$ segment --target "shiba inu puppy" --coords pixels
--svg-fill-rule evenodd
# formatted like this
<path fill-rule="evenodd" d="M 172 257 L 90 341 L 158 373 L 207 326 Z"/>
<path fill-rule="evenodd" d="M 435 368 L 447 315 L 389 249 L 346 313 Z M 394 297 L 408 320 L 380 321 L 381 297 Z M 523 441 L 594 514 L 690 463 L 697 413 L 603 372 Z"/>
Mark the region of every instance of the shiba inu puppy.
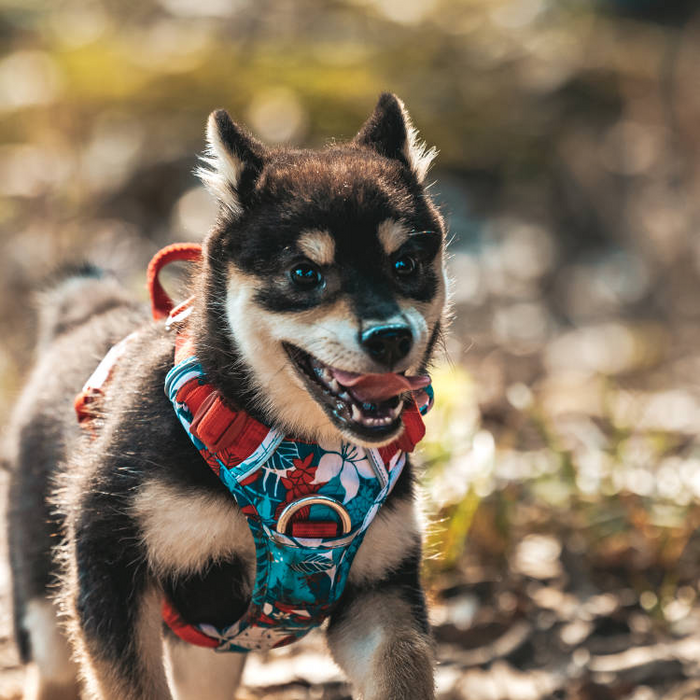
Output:
<path fill-rule="evenodd" d="M 278 618 L 303 628 L 310 609 L 325 611 L 330 652 L 364 700 L 425 700 L 433 697 L 433 655 L 419 575 L 421 535 L 414 507 L 413 473 L 400 445 L 415 394 L 428 384 L 425 372 L 445 323 L 444 223 L 423 184 L 434 153 L 419 142 L 401 100 L 385 93 L 354 140 L 317 151 L 267 148 L 220 111 L 212 113 L 207 128 L 208 148 L 199 176 L 221 204 L 218 220 L 204 241 L 202 259 L 192 285 L 192 313 L 181 327 L 195 354 L 181 365 L 175 350 L 179 334 L 147 319 L 146 313 L 115 281 L 90 268 L 75 271 L 44 296 L 38 361 L 11 420 L 8 457 L 13 469 L 9 509 L 16 634 L 23 662 L 34 661 L 30 697 L 149 700 L 196 698 L 231 700 L 240 679 L 246 653 L 215 654 L 212 650 L 256 649 L 265 640 L 279 641 L 273 622 Z M 249 463 L 206 445 L 178 390 L 170 399 L 162 390 L 176 368 L 194 368 L 184 379 L 197 389 L 208 386 L 227 411 L 261 427 L 298 456 L 278 469 L 263 461 L 228 487 L 222 475 Z M 329 503 L 348 520 L 341 537 L 269 532 L 261 505 L 237 503 L 263 467 L 275 507 L 274 522 L 297 495 L 312 494 L 311 511 Z M 321 553 L 288 568 L 314 595 L 295 606 L 276 604 L 270 582 L 284 564 L 268 553 L 301 544 Z M 108 349 L 129 335 L 109 366 L 109 379 L 89 430 L 78 427 L 73 400 Z M 335 479 L 344 489 L 338 502 L 313 490 Z M 351 551 L 356 517 L 361 518 L 361 544 Z M 238 622 L 246 615 L 259 626 L 243 630 Z M 163 600 L 175 611 L 164 626 Z M 330 445 L 353 445 L 354 458 Z M 261 566 L 273 571 L 260 581 Z M 224 639 L 223 627 L 239 635 Z"/>

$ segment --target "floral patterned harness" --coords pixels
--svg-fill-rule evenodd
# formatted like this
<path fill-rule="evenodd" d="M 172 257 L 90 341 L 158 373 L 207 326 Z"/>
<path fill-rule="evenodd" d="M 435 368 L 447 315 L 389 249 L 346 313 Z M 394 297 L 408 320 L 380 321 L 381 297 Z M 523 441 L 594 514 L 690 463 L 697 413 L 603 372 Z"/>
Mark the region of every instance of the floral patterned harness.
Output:
<path fill-rule="evenodd" d="M 247 520 L 255 544 L 256 570 L 251 602 L 241 618 L 223 630 L 208 624 L 187 624 L 167 600 L 163 608 L 164 620 L 178 636 L 192 643 L 224 651 L 244 652 L 282 646 L 297 640 L 325 620 L 342 594 L 352 562 L 367 530 L 400 475 L 406 460 L 406 452 L 397 444 L 380 449 L 365 448 L 348 443 L 310 444 L 288 438 L 274 428 L 267 428 L 243 412 L 236 412 L 224 405 L 215 389 L 208 384 L 196 356 L 189 356 L 176 364 L 166 377 L 165 388 L 178 417 L 198 450 L 232 495 Z M 405 431 L 400 446 L 411 450 L 425 432 L 415 403 L 404 412 Z"/>

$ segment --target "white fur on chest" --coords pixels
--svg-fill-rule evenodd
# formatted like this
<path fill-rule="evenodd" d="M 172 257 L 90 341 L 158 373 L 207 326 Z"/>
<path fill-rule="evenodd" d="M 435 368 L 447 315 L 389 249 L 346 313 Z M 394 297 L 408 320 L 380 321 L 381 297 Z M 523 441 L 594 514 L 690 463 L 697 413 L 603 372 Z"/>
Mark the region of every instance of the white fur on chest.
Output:
<path fill-rule="evenodd" d="M 388 572 L 398 568 L 409 552 L 420 543 L 420 531 L 415 503 L 411 500 L 397 502 L 392 508 L 382 507 L 370 526 L 350 568 L 349 580 L 354 584 L 367 583 L 382 579 Z"/>
<path fill-rule="evenodd" d="M 150 566 L 157 575 L 169 574 L 186 575 L 201 571 L 213 561 L 223 561 L 238 555 L 247 564 L 254 567 L 255 557 L 254 543 L 245 517 L 230 496 L 189 491 L 181 487 L 154 480 L 144 484 L 134 499 L 132 512 L 139 523 Z"/>

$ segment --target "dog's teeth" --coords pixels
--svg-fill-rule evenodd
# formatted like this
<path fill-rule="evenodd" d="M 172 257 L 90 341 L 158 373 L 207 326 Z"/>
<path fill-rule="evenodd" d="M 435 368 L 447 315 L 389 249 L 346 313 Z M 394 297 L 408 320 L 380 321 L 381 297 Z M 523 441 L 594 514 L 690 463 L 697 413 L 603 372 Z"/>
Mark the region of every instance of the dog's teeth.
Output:
<path fill-rule="evenodd" d="M 353 403 L 351 406 L 352 412 L 352 419 L 359 422 L 363 421 L 363 416 L 361 411 L 357 405 Z"/>
<path fill-rule="evenodd" d="M 390 420 L 395 419 L 400 414 L 403 407 L 403 402 L 400 402 L 399 405 L 391 409 L 390 410 Z"/>
<path fill-rule="evenodd" d="M 328 383 L 329 388 L 335 393 L 338 394 L 340 391 L 340 385 L 336 379 L 332 377 Z"/>
<path fill-rule="evenodd" d="M 364 426 L 369 427 L 380 427 L 390 425 L 393 419 L 391 416 L 376 417 L 371 417 L 362 415 L 361 422 Z"/>
<path fill-rule="evenodd" d="M 329 385 L 331 381 L 335 381 L 334 380 L 333 376 L 329 369 L 325 367 L 321 369 L 321 373 L 320 375 L 324 381 Z"/>
<path fill-rule="evenodd" d="M 343 391 L 343 392 L 338 394 L 338 398 L 339 398 L 349 403 L 352 399 L 350 395 L 347 391 Z"/>

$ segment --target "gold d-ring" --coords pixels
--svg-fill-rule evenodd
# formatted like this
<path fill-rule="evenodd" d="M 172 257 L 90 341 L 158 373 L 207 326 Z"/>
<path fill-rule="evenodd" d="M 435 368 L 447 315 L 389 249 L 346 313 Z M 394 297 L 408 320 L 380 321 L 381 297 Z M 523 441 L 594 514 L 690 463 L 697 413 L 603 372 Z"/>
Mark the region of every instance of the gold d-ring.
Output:
<path fill-rule="evenodd" d="M 283 510 L 278 519 L 276 528 L 279 533 L 285 534 L 288 525 L 292 516 L 299 510 L 304 507 L 314 505 L 324 505 L 335 511 L 340 516 L 342 527 L 342 534 L 344 535 L 349 533 L 351 529 L 351 519 L 346 509 L 339 503 L 335 500 L 326 496 L 316 495 L 301 498 L 287 505 Z"/>

